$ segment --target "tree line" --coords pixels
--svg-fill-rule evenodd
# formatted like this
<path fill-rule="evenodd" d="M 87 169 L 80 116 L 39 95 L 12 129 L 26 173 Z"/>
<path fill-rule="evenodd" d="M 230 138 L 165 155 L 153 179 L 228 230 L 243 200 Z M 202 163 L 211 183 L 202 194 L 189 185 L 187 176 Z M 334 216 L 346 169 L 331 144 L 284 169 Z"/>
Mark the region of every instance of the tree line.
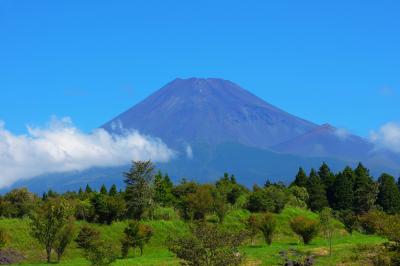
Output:
<path fill-rule="evenodd" d="M 392 176 L 384 173 L 375 181 L 367 169 L 360 162 L 355 169 L 348 167 L 334 174 L 325 162 L 317 170 L 311 169 L 308 175 L 301 167 L 290 185 L 266 181 L 264 186 L 254 185 L 251 190 L 238 183 L 235 176 L 227 173 L 212 183 L 202 184 L 184 179 L 177 184 L 173 183 L 168 175 L 156 170 L 151 161 L 133 162 L 131 169 L 124 174 L 125 190 L 118 190 L 116 184 L 108 188 L 103 185 L 97 192 L 88 185 L 75 192 L 58 193 L 50 190 L 40 197 L 23 188 L 15 189 L 0 197 L 0 216 L 14 218 L 30 217 L 31 223 L 31 234 L 45 248 L 48 262 L 52 260 L 51 255 L 55 253 L 59 262 L 70 242 L 75 241 L 85 256 L 94 265 L 107 265 L 113 262 L 117 257 L 108 243 L 101 238 L 100 232 L 89 226 L 82 226 L 75 237 L 75 220 L 82 220 L 89 223 L 110 224 L 116 221 L 131 220 L 121 236 L 121 256 L 126 258 L 131 248 L 138 248 L 142 254 L 145 246 L 153 234 L 153 229 L 140 221 L 147 219 L 171 219 L 171 209 L 177 210 L 181 219 L 190 223 L 191 235 L 178 238 L 171 237 L 168 242 L 169 249 L 182 259 L 193 263 L 188 265 L 207 265 L 198 260 L 213 261 L 217 266 L 220 261 L 230 262 L 223 265 L 238 265 L 245 259 L 240 254 L 238 247 L 246 239 L 252 239 L 261 232 L 267 244 L 272 244 L 276 222 L 273 213 L 279 213 L 288 206 L 310 209 L 320 214 L 320 221 L 316 222 L 303 216 L 296 217 L 290 221 L 290 227 L 307 245 L 321 229 L 328 240 L 332 238 L 332 221 L 334 217 L 342 221 L 350 233 L 354 230 L 385 235 L 389 235 L 387 227 L 397 228 L 393 220 L 400 211 L 400 197 L 399 182 Z M 233 208 L 246 209 L 253 214 L 244 222 L 246 231 L 226 232 L 218 225 L 223 223 L 227 213 Z M 207 215 L 216 215 L 212 224 L 205 222 Z M 3 237 L 0 229 L 0 244 Z M 372 221 L 381 221 L 378 225 Z"/>

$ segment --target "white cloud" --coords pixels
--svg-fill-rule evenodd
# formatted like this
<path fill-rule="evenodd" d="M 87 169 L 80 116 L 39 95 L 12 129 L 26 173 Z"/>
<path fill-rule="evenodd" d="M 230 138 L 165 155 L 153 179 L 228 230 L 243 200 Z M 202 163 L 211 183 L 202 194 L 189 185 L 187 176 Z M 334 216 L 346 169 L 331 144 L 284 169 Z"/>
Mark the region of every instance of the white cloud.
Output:
<path fill-rule="evenodd" d="M 377 132 L 373 131 L 371 132 L 370 136 L 370 140 L 375 144 L 377 148 L 382 148 L 390 150 L 397 153 L 400 153 L 400 123 L 390 122 L 381 127 Z"/>
<path fill-rule="evenodd" d="M 122 135 L 118 136 L 114 136 L 102 129 L 97 129 L 88 134 L 82 132 L 74 126 L 69 118 L 59 120 L 55 118 L 46 127 L 40 128 L 36 128 L 28 127 L 28 132 L 24 135 L 16 135 L 12 133 L 5 128 L 4 123 L 0 121 L 0 188 L 6 187 L 19 180 L 24 179 L 28 179 L 42 174 L 82 170 L 98 166 L 106 167 L 123 165 L 133 160 L 146 160 L 150 159 L 156 162 L 165 162 L 171 159 L 175 153 L 166 146 L 161 140 L 142 135 L 135 131 L 127 131 Z"/>
<path fill-rule="evenodd" d="M 340 138 L 341 140 L 345 140 L 348 136 L 350 136 L 349 130 L 348 132 L 346 129 L 342 128 L 338 128 L 334 130 L 336 131 L 334 132 L 336 136 Z"/>
<path fill-rule="evenodd" d="M 193 154 L 192 147 L 189 145 L 187 145 L 186 148 L 186 154 L 187 158 L 192 159 L 193 159 Z"/>

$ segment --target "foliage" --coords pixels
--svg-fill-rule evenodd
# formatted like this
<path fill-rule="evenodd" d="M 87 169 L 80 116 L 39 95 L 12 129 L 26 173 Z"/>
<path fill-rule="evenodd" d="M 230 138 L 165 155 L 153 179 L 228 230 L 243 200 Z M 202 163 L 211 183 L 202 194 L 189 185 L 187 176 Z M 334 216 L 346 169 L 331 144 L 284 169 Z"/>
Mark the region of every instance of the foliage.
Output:
<path fill-rule="evenodd" d="M 80 230 L 78 235 L 75 240 L 75 243 L 76 241 L 78 247 L 83 249 L 87 249 L 95 245 L 95 243 L 99 241 L 100 239 L 100 232 L 97 230 L 87 225 L 84 225 Z"/>
<path fill-rule="evenodd" d="M 320 226 L 322 230 L 323 234 L 325 238 L 328 242 L 329 250 L 329 255 L 333 254 L 332 253 L 332 241 L 335 228 L 333 220 L 333 216 L 332 209 L 328 208 L 323 208 L 325 209 L 322 209 L 319 215 Z"/>
<path fill-rule="evenodd" d="M 173 184 L 168 174 L 163 175 L 160 171 L 155 175 L 154 180 L 154 201 L 162 206 L 170 206 L 174 203 L 175 199 L 174 195 L 172 194 Z"/>
<path fill-rule="evenodd" d="M 9 234 L 7 232 L 4 228 L 0 228 L 0 250 L 4 248 L 9 241 Z"/>
<path fill-rule="evenodd" d="M 139 223 L 140 222 L 134 221 L 129 223 L 128 228 L 127 226 L 124 230 L 124 236 L 122 240 L 121 241 L 122 245 L 121 249 L 123 257 L 127 257 L 128 253 L 130 247 L 134 248 L 137 247 L 140 249 L 140 254 L 143 255 L 143 250 L 146 243 L 148 243 L 151 238 L 153 234 L 153 231 L 151 227 L 147 225 Z"/>
<path fill-rule="evenodd" d="M 31 230 L 32 235 L 39 243 L 45 247 L 47 258 L 48 264 L 51 260 L 51 252 L 53 249 L 60 233 L 65 224 L 67 223 L 69 214 L 69 207 L 64 201 L 60 200 L 52 200 L 47 202 L 40 207 L 34 215 L 32 215 Z"/>
<path fill-rule="evenodd" d="M 154 165 L 149 161 L 138 161 L 134 162 L 129 172 L 124 173 L 125 178 L 124 181 L 126 185 L 126 192 L 125 196 L 128 212 L 128 216 L 136 219 L 140 219 L 147 208 L 149 208 L 152 204 L 152 195 L 153 191 L 151 187 L 152 182 L 154 177 Z"/>
<path fill-rule="evenodd" d="M 86 259 L 90 261 L 92 266 L 107 266 L 111 264 L 115 261 L 117 257 L 113 250 L 112 249 L 111 245 L 107 243 L 104 241 L 98 241 L 88 248 L 87 247 L 84 251 L 84 255 Z"/>
<path fill-rule="evenodd" d="M 259 222 L 259 228 L 262 233 L 267 244 L 270 245 L 272 244 L 273 235 L 276 227 L 276 220 L 272 213 L 265 213 L 261 218 Z"/>
<path fill-rule="evenodd" d="M 296 176 L 294 182 L 293 180 L 292 186 L 294 185 L 300 187 L 307 187 L 308 179 L 308 178 L 305 172 L 302 167 L 300 167 L 298 172 Z"/>
<path fill-rule="evenodd" d="M 309 206 L 311 210 L 315 211 L 319 211 L 323 208 L 327 206 L 328 206 L 328 202 L 326 194 L 326 190 L 325 187 L 320 178 L 314 169 L 311 169 L 307 184 L 307 189 L 309 196 Z"/>
<path fill-rule="evenodd" d="M 337 212 L 337 215 L 336 215 L 340 221 L 344 224 L 346 231 L 351 234 L 352 232 L 358 228 L 359 224 L 357 216 L 356 216 L 352 210 L 345 210 Z"/>
<path fill-rule="evenodd" d="M 183 260 L 182 265 L 193 266 L 213 265 L 220 266 L 232 266 L 239 265 L 244 261 L 244 256 L 239 251 L 239 245 L 245 240 L 245 235 L 243 232 L 235 233 L 228 233 L 221 230 L 215 225 L 211 225 L 204 223 L 200 223 L 192 228 L 190 235 L 181 236 L 170 238 L 168 242 L 169 248 L 179 258 Z"/>
<path fill-rule="evenodd" d="M 287 202 L 288 198 L 286 194 L 282 188 L 272 185 L 262 189 L 257 189 L 250 194 L 247 205 L 247 209 L 253 212 L 271 212 L 280 213 L 284 207 Z"/>
<path fill-rule="evenodd" d="M 0 216 L 6 217 L 17 218 L 21 218 L 30 215 L 36 204 L 38 199 L 34 194 L 30 192 L 25 188 L 15 189 L 9 192 L 0 198 Z"/>
<path fill-rule="evenodd" d="M 318 222 L 316 221 L 303 216 L 298 216 L 296 217 L 290 221 L 290 226 L 295 233 L 301 237 L 304 243 L 305 244 L 309 244 L 313 238 L 317 235 L 318 231 Z"/>
<path fill-rule="evenodd" d="M 382 207 L 385 212 L 392 213 L 398 213 L 400 210 L 400 194 L 398 186 L 396 185 L 394 177 L 390 175 L 386 174 L 382 174 L 379 178 L 378 180 L 379 188 L 379 192 L 377 198 L 377 203 Z"/>
<path fill-rule="evenodd" d="M 67 247 L 70 244 L 74 237 L 74 219 L 70 218 L 68 222 L 61 228 L 57 235 L 56 240 L 54 244 L 54 249 L 57 255 L 57 261 L 59 262 Z"/>
<path fill-rule="evenodd" d="M 346 167 L 343 172 L 339 173 L 336 177 L 333 187 L 334 187 L 334 199 L 333 208 L 336 210 L 341 210 L 352 209 L 353 207 L 353 181 L 355 178 L 353 170 L 349 167 Z"/>

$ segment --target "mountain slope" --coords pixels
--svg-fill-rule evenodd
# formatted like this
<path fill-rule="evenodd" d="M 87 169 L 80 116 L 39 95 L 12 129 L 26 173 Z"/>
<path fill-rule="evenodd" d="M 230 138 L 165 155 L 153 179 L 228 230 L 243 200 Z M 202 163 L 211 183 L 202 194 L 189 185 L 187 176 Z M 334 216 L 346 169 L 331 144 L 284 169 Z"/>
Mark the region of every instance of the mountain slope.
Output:
<path fill-rule="evenodd" d="M 102 127 L 111 132 L 117 133 L 122 129 L 137 129 L 142 133 L 158 137 L 171 146 L 176 148 L 195 143 L 217 144 L 229 142 L 237 143 L 249 146 L 265 148 L 291 139 L 312 130 L 316 125 L 287 113 L 269 104 L 233 83 L 222 79 L 202 79 L 193 78 L 189 79 L 177 79 L 171 82 L 143 101 L 106 124 Z"/>

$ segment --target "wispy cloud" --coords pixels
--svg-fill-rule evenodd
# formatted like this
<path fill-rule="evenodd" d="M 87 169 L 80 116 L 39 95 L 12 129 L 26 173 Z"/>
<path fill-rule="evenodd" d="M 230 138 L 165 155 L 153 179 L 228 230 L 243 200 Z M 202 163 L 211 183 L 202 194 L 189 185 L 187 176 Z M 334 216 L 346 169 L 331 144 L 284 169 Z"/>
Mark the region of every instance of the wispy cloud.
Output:
<path fill-rule="evenodd" d="M 46 127 L 28 127 L 26 135 L 16 135 L 6 129 L 3 122 L 0 122 L 0 188 L 6 187 L 19 180 L 32 178 L 41 174 L 82 170 L 99 166 L 116 166 L 128 163 L 132 160 L 145 160 L 150 159 L 154 161 L 165 162 L 171 159 L 174 155 L 174 151 L 170 150 L 161 140 L 142 135 L 136 131 L 130 131 L 118 136 L 114 136 L 102 129 L 98 129 L 88 134 L 82 132 L 74 126 L 69 118 L 57 119 L 54 118 Z"/>
<path fill-rule="evenodd" d="M 187 145 L 186 148 L 186 155 L 188 159 L 193 159 L 193 151 L 191 146 L 189 145 Z"/>
<path fill-rule="evenodd" d="M 376 148 L 380 149 L 384 148 L 397 153 L 400 153 L 400 123 L 393 122 L 389 122 L 384 125 L 377 131 L 372 131 L 370 135 L 370 139 L 376 146 Z"/>
<path fill-rule="evenodd" d="M 339 137 L 339 139 L 343 140 L 347 139 L 350 135 L 350 132 L 346 129 L 342 128 L 338 128 L 334 130 L 336 131 L 334 132 L 337 137 Z"/>

